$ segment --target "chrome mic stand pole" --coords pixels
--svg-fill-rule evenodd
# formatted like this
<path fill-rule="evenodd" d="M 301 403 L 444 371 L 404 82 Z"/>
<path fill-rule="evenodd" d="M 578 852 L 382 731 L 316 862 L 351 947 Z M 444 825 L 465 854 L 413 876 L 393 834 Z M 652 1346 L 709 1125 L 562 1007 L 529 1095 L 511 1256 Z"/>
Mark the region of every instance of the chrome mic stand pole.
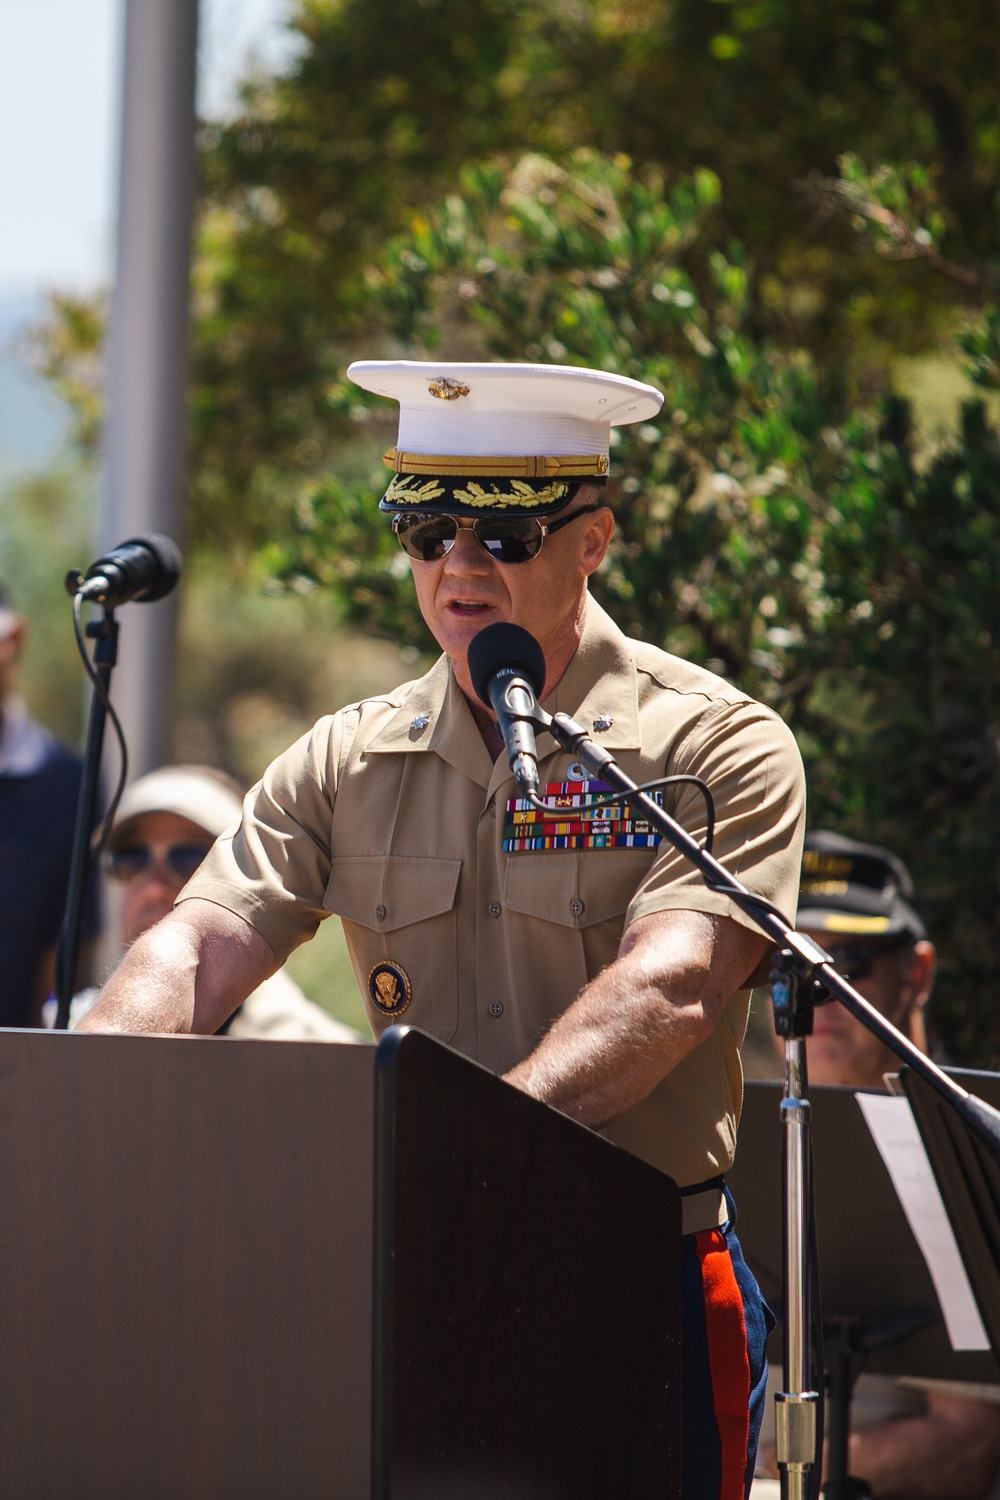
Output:
<path fill-rule="evenodd" d="M 808 1090 L 805 1038 L 812 1030 L 815 982 L 796 973 L 794 956 L 787 950 L 780 953 L 771 974 L 771 991 L 776 1032 L 784 1039 L 784 1089 L 781 1107 L 783 1151 L 783 1254 L 785 1295 L 784 1344 L 784 1388 L 776 1398 L 776 1454 L 780 1470 L 781 1500 L 806 1500 L 810 1489 L 810 1471 L 816 1460 L 819 1394 L 814 1388 L 810 1343 L 811 1321 L 811 1296 L 818 1293 L 810 1284 L 811 1118 Z"/>

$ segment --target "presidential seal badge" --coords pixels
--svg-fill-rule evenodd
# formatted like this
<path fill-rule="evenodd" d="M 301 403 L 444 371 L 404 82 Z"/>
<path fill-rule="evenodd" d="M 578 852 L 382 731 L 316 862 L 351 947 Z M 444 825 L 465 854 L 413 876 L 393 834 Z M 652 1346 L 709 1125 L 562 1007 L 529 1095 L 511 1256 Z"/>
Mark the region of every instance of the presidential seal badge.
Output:
<path fill-rule="evenodd" d="M 387 1015 L 395 1017 L 403 1013 L 409 1006 L 411 999 L 411 988 L 409 978 L 402 966 L 395 961 L 385 960 L 373 966 L 368 977 L 368 986 L 370 998 L 378 1010 Z"/>

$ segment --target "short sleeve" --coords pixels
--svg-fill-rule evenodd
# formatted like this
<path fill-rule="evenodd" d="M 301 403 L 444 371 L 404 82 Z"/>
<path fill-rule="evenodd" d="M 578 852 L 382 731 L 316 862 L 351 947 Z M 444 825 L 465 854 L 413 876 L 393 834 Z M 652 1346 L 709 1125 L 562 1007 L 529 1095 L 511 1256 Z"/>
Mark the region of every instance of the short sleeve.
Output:
<path fill-rule="evenodd" d="M 753 892 L 769 899 L 792 921 L 796 911 L 805 811 L 805 786 L 801 758 L 793 736 L 779 716 L 751 701 L 715 703 L 705 710 L 677 748 L 668 768 L 669 773 L 695 775 L 706 782 L 714 796 L 716 816 L 712 854 Z M 756 931 L 756 924 L 726 896 L 708 889 L 697 869 L 664 838 L 652 867 L 628 907 L 626 925 L 658 911 L 689 909 L 727 916 Z M 704 799 L 696 787 L 681 787 L 671 813 L 698 842 L 704 842 L 707 825 Z"/>
<path fill-rule="evenodd" d="M 267 941 L 280 965 L 292 950 L 313 936 L 321 920 L 330 913 L 323 904 L 331 868 L 331 825 L 346 711 L 323 719 L 270 765 L 259 783 L 245 797 L 241 824 L 221 835 L 200 868 L 177 897 L 178 903 L 193 898 L 208 900 L 242 917 Z"/>

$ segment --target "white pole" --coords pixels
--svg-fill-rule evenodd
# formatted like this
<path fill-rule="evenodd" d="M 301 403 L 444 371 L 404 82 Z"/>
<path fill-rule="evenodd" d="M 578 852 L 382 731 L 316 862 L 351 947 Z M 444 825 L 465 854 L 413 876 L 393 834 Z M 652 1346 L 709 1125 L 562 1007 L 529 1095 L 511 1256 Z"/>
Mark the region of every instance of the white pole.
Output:
<path fill-rule="evenodd" d="M 98 541 L 101 552 L 139 533 L 156 531 L 182 542 L 191 236 L 195 178 L 194 125 L 198 0 L 126 0 L 125 54 L 122 108 L 116 278 L 111 311 L 108 414 L 104 436 L 105 476 Z M 177 594 L 157 604 L 131 604 L 122 611 L 121 653 L 112 695 L 127 736 L 132 777 L 169 760 L 176 648 Z"/>

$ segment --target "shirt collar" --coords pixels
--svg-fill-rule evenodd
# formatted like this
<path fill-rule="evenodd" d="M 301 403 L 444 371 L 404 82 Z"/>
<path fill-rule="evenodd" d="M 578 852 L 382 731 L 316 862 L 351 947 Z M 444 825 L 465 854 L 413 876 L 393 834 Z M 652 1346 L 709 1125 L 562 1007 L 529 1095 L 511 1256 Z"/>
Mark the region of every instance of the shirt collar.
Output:
<path fill-rule="evenodd" d="M 588 596 L 581 643 L 555 691 L 542 704 L 549 713 L 563 712 L 576 720 L 602 746 L 610 750 L 636 749 L 640 746 L 637 679 L 632 644 L 595 600 Z M 485 789 L 496 786 L 498 771 L 504 781 L 509 775 L 501 760 L 494 768 L 466 699 L 456 682 L 448 658 L 442 654 L 425 676 L 416 682 L 401 705 L 367 747 L 369 752 L 433 752 Z M 549 737 L 541 736 L 539 749 L 542 759 L 553 753 Z"/>
<path fill-rule="evenodd" d="M 638 689 L 633 643 L 619 630 L 610 617 L 592 597 L 588 596 L 583 631 L 579 647 L 557 687 L 542 704 L 549 713 L 563 712 L 575 720 L 603 747 L 610 750 L 638 749 L 641 744 L 639 728 Z"/>
<path fill-rule="evenodd" d="M 27 777 L 35 774 L 44 766 L 53 737 L 29 715 L 23 701 L 18 697 L 11 695 L 2 699 L 2 719 L 0 723 L 0 774 L 11 777 Z"/>
<path fill-rule="evenodd" d="M 448 657 L 442 654 L 425 675 L 415 683 L 402 704 L 367 746 L 368 752 L 434 752 L 470 779 L 485 788 L 489 786 L 493 770 L 493 763 L 478 730 L 467 701 L 456 681 Z"/>

